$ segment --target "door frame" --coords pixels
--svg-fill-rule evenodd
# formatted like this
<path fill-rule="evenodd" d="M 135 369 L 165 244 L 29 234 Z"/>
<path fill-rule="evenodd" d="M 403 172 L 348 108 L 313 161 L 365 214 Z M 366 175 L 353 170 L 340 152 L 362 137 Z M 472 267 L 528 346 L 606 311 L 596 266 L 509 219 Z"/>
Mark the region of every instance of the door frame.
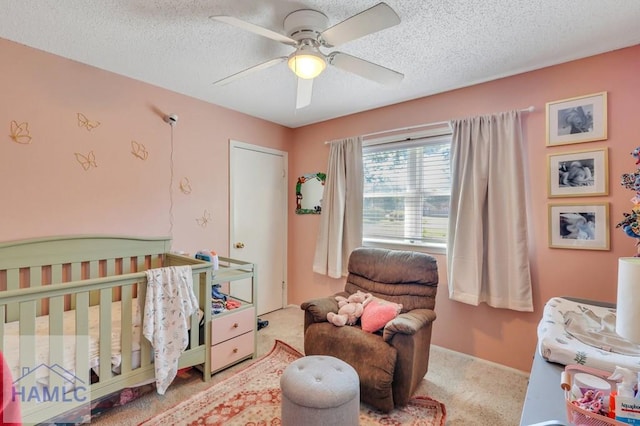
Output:
<path fill-rule="evenodd" d="M 232 233 L 235 225 L 234 218 L 234 201 L 235 193 L 234 170 L 232 170 L 235 150 L 237 148 L 250 150 L 266 154 L 274 155 L 282 157 L 283 163 L 283 182 L 284 200 L 281 212 L 284 223 L 284 234 L 282 239 L 283 261 L 283 279 L 281 308 L 287 307 L 288 297 L 288 197 L 288 152 L 251 144 L 232 139 L 229 142 L 229 237 L 229 253 L 231 253 L 233 248 L 233 237 Z M 257 306 L 258 300 L 253 302 Z M 260 280 L 258 280 L 258 287 L 260 286 Z M 261 266 L 257 265 L 258 271 Z M 258 288 L 258 297 L 260 293 Z"/>

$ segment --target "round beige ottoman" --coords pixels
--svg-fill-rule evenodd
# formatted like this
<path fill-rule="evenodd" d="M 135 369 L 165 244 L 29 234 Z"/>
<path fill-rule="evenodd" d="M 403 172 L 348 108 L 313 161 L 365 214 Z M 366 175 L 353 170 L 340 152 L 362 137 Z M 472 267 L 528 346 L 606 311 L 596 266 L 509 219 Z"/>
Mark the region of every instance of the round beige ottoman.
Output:
<path fill-rule="evenodd" d="M 283 426 L 316 426 L 337 425 L 346 426 L 359 424 L 360 395 L 358 374 L 352 366 L 332 356 L 306 356 L 291 363 L 284 371 L 280 381 L 282 394 L 281 417 Z"/>

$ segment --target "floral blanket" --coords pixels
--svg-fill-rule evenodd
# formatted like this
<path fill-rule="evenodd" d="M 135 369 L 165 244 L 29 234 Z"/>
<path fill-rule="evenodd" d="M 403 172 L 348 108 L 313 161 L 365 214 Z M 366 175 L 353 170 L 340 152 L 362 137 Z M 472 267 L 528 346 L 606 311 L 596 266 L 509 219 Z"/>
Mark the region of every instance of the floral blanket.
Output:
<path fill-rule="evenodd" d="M 187 265 L 152 269 L 145 271 L 148 280 L 143 322 L 143 336 L 150 341 L 154 349 L 154 364 L 157 392 L 163 395 L 177 373 L 179 357 L 189 344 L 189 317 L 198 311 L 198 301 L 194 293 L 191 267 Z"/>

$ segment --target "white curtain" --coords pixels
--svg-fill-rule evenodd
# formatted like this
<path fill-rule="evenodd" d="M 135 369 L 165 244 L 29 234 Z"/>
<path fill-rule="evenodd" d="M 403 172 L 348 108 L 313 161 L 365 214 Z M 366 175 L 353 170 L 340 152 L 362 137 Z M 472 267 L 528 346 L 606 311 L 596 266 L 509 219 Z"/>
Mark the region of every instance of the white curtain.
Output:
<path fill-rule="evenodd" d="M 321 221 L 316 246 L 313 268 L 314 272 L 335 278 L 339 278 L 346 275 L 349 256 L 352 250 L 362 245 L 363 174 L 362 155 L 362 137 L 353 137 L 342 140 L 331 142 L 327 175 L 321 207 Z"/>
<path fill-rule="evenodd" d="M 496 114 L 451 121 L 453 131 L 451 153 L 452 186 L 447 248 L 448 282 L 450 299 L 474 305 L 484 302 L 493 307 L 524 311 L 533 311 L 529 260 L 528 256 L 527 211 L 525 192 L 524 154 L 520 116 L 519 110 Z"/>

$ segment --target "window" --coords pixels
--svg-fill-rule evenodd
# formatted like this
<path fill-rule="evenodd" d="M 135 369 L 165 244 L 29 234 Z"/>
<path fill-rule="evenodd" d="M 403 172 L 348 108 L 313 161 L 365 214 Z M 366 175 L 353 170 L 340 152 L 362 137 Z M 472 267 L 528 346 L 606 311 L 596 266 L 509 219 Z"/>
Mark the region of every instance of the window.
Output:
<path fill-rule="evenodd" d="M 365 243 L 398 244 L 446 248 L 449 205 L 451 189 L 450 178 L 450 154 L 451 132 L 448 126 L 444 130 L 430 131 L 430 135 L 414 136 L 400 135 L 384 140 L 365 142 L 363 149 L 364 183 L 363 226 L 363 238 Z"/>

